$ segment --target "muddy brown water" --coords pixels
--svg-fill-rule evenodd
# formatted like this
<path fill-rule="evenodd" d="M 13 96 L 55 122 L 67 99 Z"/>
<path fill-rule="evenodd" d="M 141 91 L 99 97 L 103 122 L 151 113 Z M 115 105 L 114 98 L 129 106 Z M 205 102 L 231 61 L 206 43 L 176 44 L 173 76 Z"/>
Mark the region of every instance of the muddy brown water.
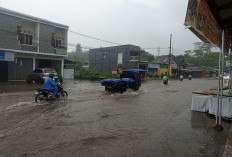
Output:
<path fill-rule="evenodd" d="M 122 94 L 105 92 L 99 82 L 77 81 L 65 81 L 63 85 L 69 94 L 68 100 L 58 100 L 51 103 L 34 103 L 34 89 L 42 85 L 27 85 L 23 83 L 0 84 L 2 92 L 0 96 L 0 157 L 62 157 L 66 156 L 73 157 L 102 157 L 107 156 L 148 157 L 152 156 L 159 157 L 166 157 L 170 156 L 175 157 L 215 157 L 222 156 L 230 125 L 229 121 L 223 121 L 224 130 L 218 133 L 213 127 L 215 123 L 215 118 L 205 113 L 195 112 L 190 110 L 192 90 L 207 90 L 213 87 L 217 84 L 217 80 L 197 79 L 193 79 L 192 81 L 186 80 L 182 82 L 175 80 L 171 80 L 167 86 L 162 85 L 161 81 L 154 81 L 144 82 L 138 91 L 129 90 Z"/>

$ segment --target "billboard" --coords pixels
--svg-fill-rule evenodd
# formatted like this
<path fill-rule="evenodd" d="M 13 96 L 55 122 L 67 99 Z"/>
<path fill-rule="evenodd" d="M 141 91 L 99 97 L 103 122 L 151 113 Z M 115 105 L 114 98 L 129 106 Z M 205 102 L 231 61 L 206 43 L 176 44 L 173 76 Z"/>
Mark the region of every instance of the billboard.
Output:
<path fill-rule="evenodd" d="M 190 30 L 203 41 L 205 42 L 208 41 L 214 44 L 220 48 L 221 48 L 221 37 L 222 31 L 217 22 L 217 21 L 214 16 L 205 0 L 189 0 L 186 16 L 185 23 L 186 26 L 190 26 Z"/>

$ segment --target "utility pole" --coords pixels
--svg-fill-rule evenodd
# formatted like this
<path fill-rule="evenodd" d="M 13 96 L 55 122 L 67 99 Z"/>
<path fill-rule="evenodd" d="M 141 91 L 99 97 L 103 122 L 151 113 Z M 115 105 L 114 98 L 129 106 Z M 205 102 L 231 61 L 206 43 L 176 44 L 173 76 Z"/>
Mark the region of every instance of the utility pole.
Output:
<path fill-rule="evenodd" d="M 168 62 L 168 74 L 167 72 L 168 76 L 169 78 L 170 76 L 170 72 L 171 58 L 171 52 L 172 48 L 171 50 L 172 40 L 172 34 L 170 34 L 170 45 L 169 49 Z"/>
<path fill-rule="evenodd" d="M 158 56 L 160 56 L 160 47 L 158 46 L 157 48 Z"/>

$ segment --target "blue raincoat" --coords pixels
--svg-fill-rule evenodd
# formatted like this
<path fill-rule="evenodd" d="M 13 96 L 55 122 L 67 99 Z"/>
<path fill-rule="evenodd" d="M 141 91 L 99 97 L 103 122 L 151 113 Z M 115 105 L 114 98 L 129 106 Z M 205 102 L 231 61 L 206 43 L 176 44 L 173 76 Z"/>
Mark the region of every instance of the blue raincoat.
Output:
<path fill-rule="evenodd" d="M 52 78 L 48 77 L 46 77 L 44 81 L 44 89 L 48 90 L 52 92 L 53 92 L 53 96 L 57 96 L 56 95 L 58 91 L 56 87 L 57 85 L 57 84 Z"/>

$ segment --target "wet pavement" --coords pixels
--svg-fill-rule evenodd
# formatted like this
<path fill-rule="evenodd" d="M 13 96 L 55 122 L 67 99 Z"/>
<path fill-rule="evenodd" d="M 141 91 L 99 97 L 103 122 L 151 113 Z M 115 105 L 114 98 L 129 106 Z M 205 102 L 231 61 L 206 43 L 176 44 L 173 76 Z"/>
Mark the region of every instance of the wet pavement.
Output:
<path fill-rule="evenodd" d="M 138 92 L 130 90 L 122 94 L 105 92 L 99 82 L 77 81 L 66 81 L 63 86 L 68 91 L 69 95 L 68 100 L 58 100 L 51 103 L 34 103 L 34 89 L 40 86 L 34 84 L 28 85 L 24 83 L 14 83 L 0 84 L 0 117 L 1 121 L 0 128 L 0 157 L 62 157 L 66 156 L 73 157 L 102 157 L 107 156 L 120 157 L 147 157 L 151 156 L 160 157 L 219 157 L 223 155 L 225 145 L 230 127 L 230 123 L 226 121 L 221 122 L 224 128 L 223 132 L 218 132 L 213 128 L 215 123 L 215 118 L 205 113 L 195 112 L 190 110 L 192 90 L 207 90 L 217 85 L 217 79 L 193 79 L 192 81 L 186 80 L 182 82 L 175 80 L 171 80 L 167 86 L 161 84 L 161 81 L 152 81 L 144 82 Z"/>

